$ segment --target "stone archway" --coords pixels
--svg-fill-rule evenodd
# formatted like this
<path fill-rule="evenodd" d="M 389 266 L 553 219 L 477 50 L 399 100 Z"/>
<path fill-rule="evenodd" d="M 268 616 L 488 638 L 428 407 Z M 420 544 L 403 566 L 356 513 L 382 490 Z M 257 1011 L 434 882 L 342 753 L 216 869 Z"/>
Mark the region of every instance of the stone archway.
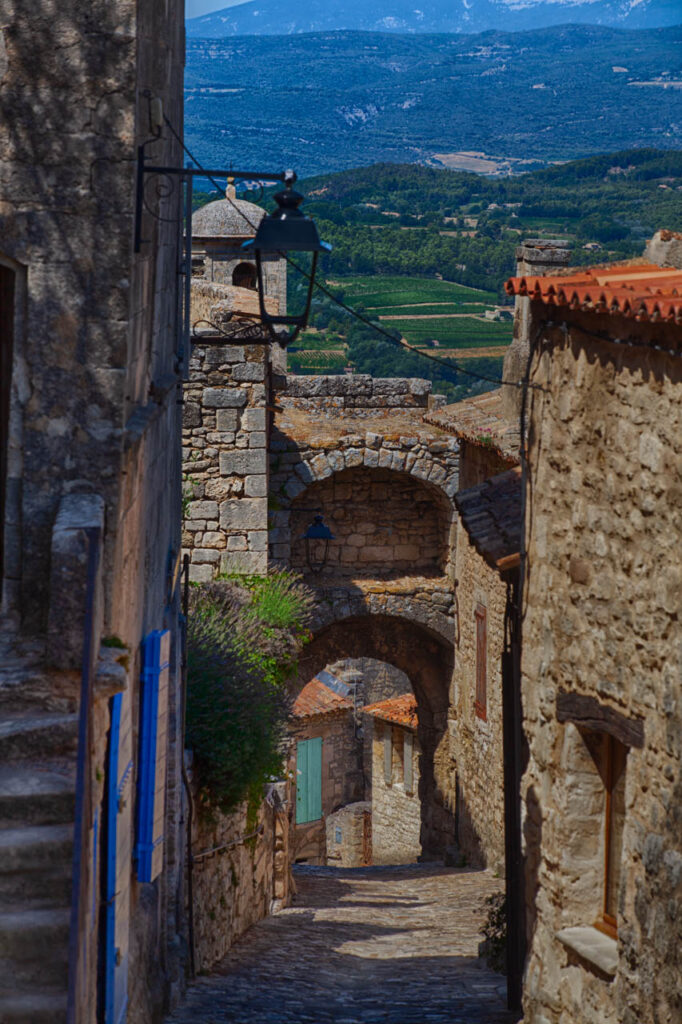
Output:
<path fill-rule="evenodd" d="M 300 659 L 298 686 L 302 687 L 323 668 L 338 659 L 368 657 L 396 666 L 408 676 L 417 699 L 419 724 L 418 733 L 422 754 L 419 790 L 421 809 L 421 843 L 424 856 L 441 858 L 454 840 L 454 818 L 447 806 L 445 794 L 438 783 L 435 759 L 447 728 L 449 690 L 453 667 L 454 647 L 443 635 L 412 619 L 383 614 L 356 614 L 339 618 L 319 626 Z"/>

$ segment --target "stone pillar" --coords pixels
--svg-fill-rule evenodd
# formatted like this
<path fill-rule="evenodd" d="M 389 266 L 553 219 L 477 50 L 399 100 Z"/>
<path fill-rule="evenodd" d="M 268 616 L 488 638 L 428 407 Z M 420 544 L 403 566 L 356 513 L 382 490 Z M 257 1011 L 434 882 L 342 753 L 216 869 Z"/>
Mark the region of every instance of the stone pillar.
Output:
<path fill-rule="evenodd" d="M 198 341 L 194 346 L 190 366 L 190 379 L 185 390 L 183 445 L 183 482 L 184 504 L 183 547 L 191 555 L 190 580 L 207 583 L 219 573 L 265 573 L 267 569 L 267 507 L 268 475 L 266 399 L 269 373 L 269 348 L 268 344 L 224 345 Z"/>
<path fill-rule="evenodd" d="M 528 239 L 517 247 L 515 252 L 517 263 L 516 276 L 527 277 L 555 273 L 569 266 L 571 257 L 571 243 L 561 239 Z M 515 304 L 513 340 L 504 358 L 503 371 L 503 380 L 521 381 L 525 372 L 530 348 L 531 332 L 531 304 L 529 298 L 517 296 Z M 504 417 L 513 422 L 518 421 L 521 405 L 521 391 L 517 388 L 503 386 L 502 392 Z"/>

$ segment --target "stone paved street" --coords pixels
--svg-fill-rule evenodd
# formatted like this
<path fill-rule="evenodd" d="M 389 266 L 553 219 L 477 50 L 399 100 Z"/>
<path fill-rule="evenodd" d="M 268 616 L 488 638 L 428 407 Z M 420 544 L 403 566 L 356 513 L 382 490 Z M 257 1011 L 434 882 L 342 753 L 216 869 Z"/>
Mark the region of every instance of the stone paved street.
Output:
<path fill-rule="evenodd" d="M 297 895 L 294 906 L 257 924 L 238 942 L 210 976 L 199 978 L 182 1006 L 168 1019 L 168 1024 L 392 1024 L 508 1024 L 516 1018 L 505 1011 L 505 978 L 491 972 L 477 956 L 482 899 L 502 884 L 489 873 L 430 865 L 361 869 L 305 868 L 296 870 Z"/>

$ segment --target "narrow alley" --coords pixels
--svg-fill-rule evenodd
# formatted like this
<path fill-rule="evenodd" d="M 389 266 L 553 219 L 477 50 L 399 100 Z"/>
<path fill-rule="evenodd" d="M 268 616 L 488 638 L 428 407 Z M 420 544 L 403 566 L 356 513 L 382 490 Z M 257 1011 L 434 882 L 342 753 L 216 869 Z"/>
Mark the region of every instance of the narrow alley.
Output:
<path fill-rule="evenodd" d="M 490 872 L 450 869 L 432 864 L 397 867 L 350 869 L 298 866 L 295 875 L 298 892 L 292 907 L 259 922 L 242 937 L 210 976 L 198 978 L 185 1003 L 168 1020 L 168 1024 L 306 1024 L 505 1024 L 515 1018 L 505 1011 L 506 989 L 504 977 L 489 970 L 477 955 L 482 901 L 502 885 Z"/>

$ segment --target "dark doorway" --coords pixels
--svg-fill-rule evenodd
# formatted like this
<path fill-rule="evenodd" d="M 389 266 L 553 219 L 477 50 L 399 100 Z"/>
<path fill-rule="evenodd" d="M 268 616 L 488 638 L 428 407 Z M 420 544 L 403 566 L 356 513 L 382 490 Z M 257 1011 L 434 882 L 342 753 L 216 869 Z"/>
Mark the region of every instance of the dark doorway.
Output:
<path fill-rule="evenodd" d="M 0 265 L 0 599 L 2 595 L 2 581 L 4 577 L 4 533 L 8 456 L 10 404 L 14 339 L 15 292 L 15 273 L 7 267 Z"/>

